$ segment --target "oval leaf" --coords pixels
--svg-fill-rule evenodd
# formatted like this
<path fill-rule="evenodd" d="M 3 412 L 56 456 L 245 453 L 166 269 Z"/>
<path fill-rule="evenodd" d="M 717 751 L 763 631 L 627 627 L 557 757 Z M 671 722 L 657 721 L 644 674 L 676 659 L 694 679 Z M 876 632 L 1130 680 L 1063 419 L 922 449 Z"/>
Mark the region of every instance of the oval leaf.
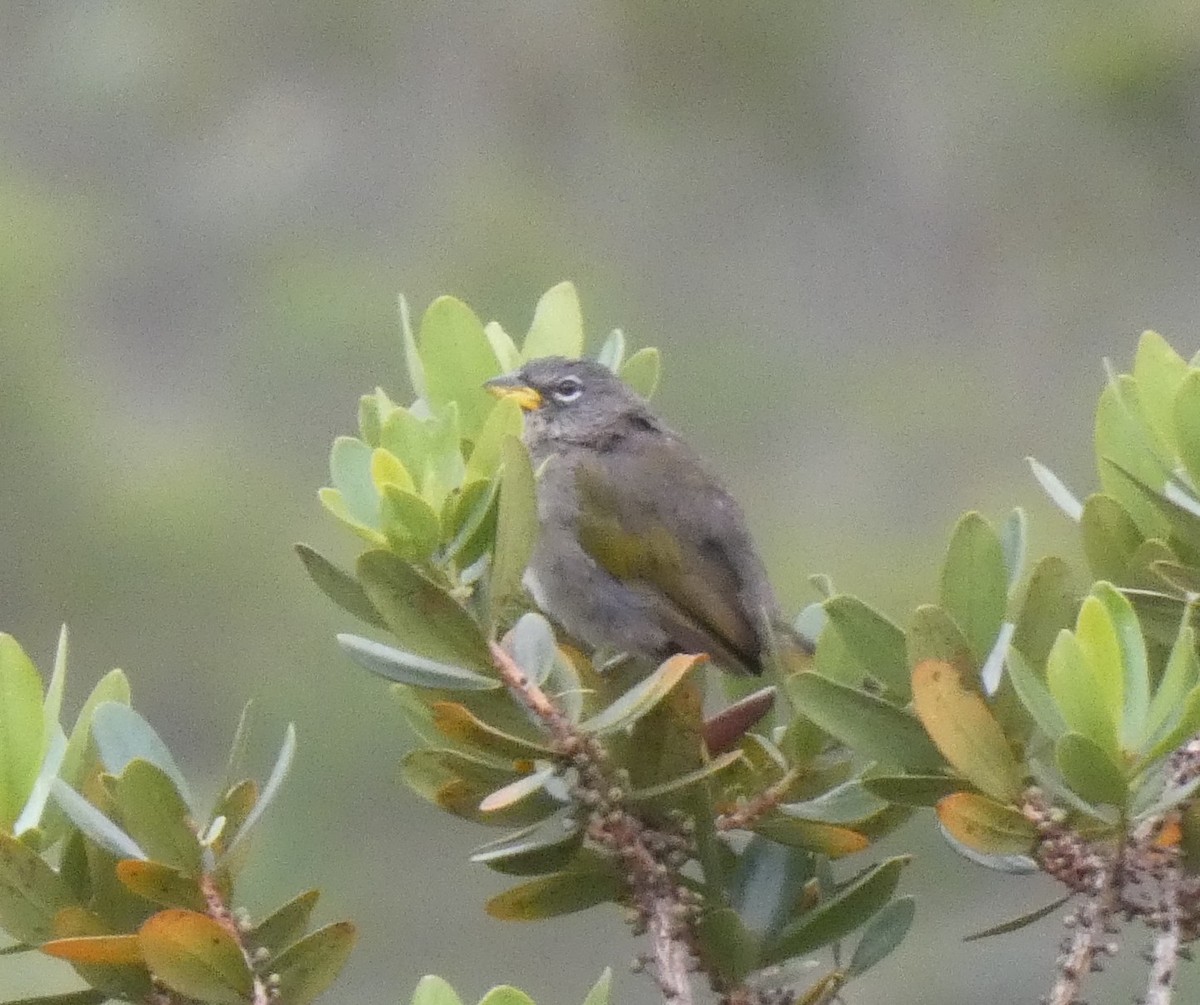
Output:
<path fill-rule="evenodd" d="M 181 871 L 158 862 L 131 859 L 118 862 L 116 868 L 117 877 L 128 890 L 153 903 L 201 912 L 206 909 L 206 900 L 195 879 Z"/>
<path fill-rule="evenodd" d="M 916 772 L 938 770 L 944 766 L 944 761 L 917 720 L 902 709 L 873 695 L 838 683 L 813 673 L 803 673 L 790 678 L 788 685 L 795 705 L 806 717 L 865 757 Z"/>
<path fill-rule="evenodd" d="M 942 571 L 940 591 L 941 603 L 965 635 L 977 665 L 981 664 L 992 648 L 1006 609 L 1008 576 L 1002 546 L 994 529 L 979 513 L 969 512 L 960 519 L 953 533 Z"/>
<path fill-rule="evenodd" d="M 15 638 L 6 633 L 0 633 L 0 831 L 10 830 L 28 799 L 41 766 L 45 737 L 45 727 L 42 706 L 42 683 L 35 667 Z"/>
<path fill-rule="evenodd" d="M 353 924 L 343 921 L 323 927 L 292 945 L 271 963 L 272 970 L 279 975 L 279 1000 L 290 1005 L 307 1005 L 321 995 L 333 982 L 341 971 L 356 941 L 357 931 Z"/>
<path fill-rule="evenodd" d="M 707 662 L 706 655 L 677 654 L 665 661 L 649 676 L 639 683 L 594 717 L 580 724 L 579 728 L 587 732 L 602 734 L 625 728 L 650 711 L 697 667 Z"/>
<path fill-rule="evenodd" d="M 245 1005 L 253 989 L 253 975 L 238 944 L 224 927 L 205 914 L 172 908 L 154 915 L 139 928 L 137 940 L 147 966 L 163 984 L 180 993 L 216 1005 Z"/>
<path fill-rule="evenodd" d="M 449 593 L 425 578 L 413 567 L 386 551 L 374 550 L 361 555 L 356 566 L 358 577 L 370 599 L 403 649 L 435 662 L 472 670 L 491 671 L 491 662 L 485 641 L 475 621 Z"/>
<path fill-rule="evenodd" d="M 927 661 L 917 666 L 913 673 L 913 704 L 917 715 L 938 748 L 954 768 L 984 792 L 1004 802 L 1016 800 L 1022 788 L 1023 774 L 998 723 L 977 691 L 965 688 L 958 672 L 950 663 Z"/>
<path fill-rule="evenodd" d="M 975 793 L 961 792 L 946 797 L 937 804 L 936 810 L 939 822 L 958 842 L 985 855 L 1025 855 L 1031 852 L 1036 835 L 1035 827 L 1017 810 Z"/>
<path fill-rule="evenodd" d="M 366 670 L 402 684 L 428 689 L 480 691 L 497 689 L 501 686 L 499 681 L 456 666 L 441 663 L 364 638 L 348 634 L 339 634 L 336 640 L 349 657 Z"/>
<path fill-rule="evenodd" d="M 760 962 L 766 965 L 780 963 L 793 957 L 806 954 L 840 939 L 862 925 L 881 910 L 890 899 L 898 883 L 901 872 L 909 857 L 895 857 L 880 863 L 826 901 L 804 914 L 780 933 L 765 949 Z"/>
<path fill-rule="evenodd" d="M 1068 732 L 1059 739 L 1055 746 L 1055 761 L 1063 778 L 1075 793 L 1089 803 L 1098 804 L 1109 804 L 1124 808 L 1129 797 L 1129 788 L 1121 770 L 1098 744 L 1078 732 Z"/>
<path fill-rule="evenodd" d="M 911 693 L 909 664 L 905 634 L 900 628 L 858 599 L 847 595 L 838 595 L 824 602 L 823 607 L 830 621 L 836 628 L 850 654 L 858 661 L 861 674 L 869 675 L 902 700 L 907 701 Z"/>
<path fill-rule="evenodd" d="M 500 920 L 531 921 L 572 913 L 620 898 L 625 892 L 625 884 L 602 862 L 597 862 L 590 868 L 579 868 L 551 874 L 512 888 L 490 899 L 486 906 L 487 914 Z"/>

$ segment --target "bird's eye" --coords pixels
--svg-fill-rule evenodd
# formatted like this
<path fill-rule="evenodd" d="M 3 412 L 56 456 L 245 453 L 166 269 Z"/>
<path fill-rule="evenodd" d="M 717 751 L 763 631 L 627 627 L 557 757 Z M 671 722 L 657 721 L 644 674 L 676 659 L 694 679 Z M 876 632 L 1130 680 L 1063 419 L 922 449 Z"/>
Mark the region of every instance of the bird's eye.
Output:
<path fill-rule="evenodd" d="M 582 382 L 574 376 L 565 378 L 555 383 L 552 393 L 557 401 L 564 404 L 574 401 L 582 394 L 583 388 Z"/>

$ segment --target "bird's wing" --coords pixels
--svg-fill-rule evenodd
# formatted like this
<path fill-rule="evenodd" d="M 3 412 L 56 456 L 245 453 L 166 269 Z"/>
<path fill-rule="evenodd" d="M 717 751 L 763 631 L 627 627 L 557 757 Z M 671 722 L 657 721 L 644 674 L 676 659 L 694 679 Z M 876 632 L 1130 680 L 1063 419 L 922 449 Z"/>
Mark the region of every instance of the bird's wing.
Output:
<path fill-rule="evenodd" d="M 701 636 L 709 636 L 717 649 L 727 651 L 749 670 L 756 670 L 763 650 L 766 619 L 773 613 L 774 601 L 739 508 L 681 441 L 669 435 L 645 440 L 634 448 L 598 454 L 576 466 L 576 487 L 579 506 L 579 542 L 586 552 L 600 565 L 623 582 L 659 597 L 674 609 L 677 619 Z"/>

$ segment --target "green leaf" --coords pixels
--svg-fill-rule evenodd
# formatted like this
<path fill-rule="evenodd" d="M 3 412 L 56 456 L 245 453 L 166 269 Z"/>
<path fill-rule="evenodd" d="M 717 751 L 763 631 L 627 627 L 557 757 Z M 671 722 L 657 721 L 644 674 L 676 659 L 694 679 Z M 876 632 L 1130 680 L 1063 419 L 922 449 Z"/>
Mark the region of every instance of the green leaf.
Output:
<path fill-rule="evenodd" d="M 832 681 L 813 673 L 802 673 L 787 681 L 795 705 L 806 717 L 865 757 L 916 772 L 937 771 L 945 765 L 943 759 L 925 733 L 917 719 L 902 709 L 877 697 Z"/>
<path fill-rule="evenodd" d="M 350 575 L 305 544 L 296 544 L 295 549 L 311 579 L 325 595 L 341 608 L 364 622 L 380 628 L 387 628 L 386 623 L 376 610 L 359 583 Z"/>
<path fill-rule="evenodd" d="M 178 766 L 166 745 L 145 719 L 126 704 L 118 702 L 105 702 L 97 707 L 92 717 L 92 733 L 102 764 L 108 773 L 116 775 L 121 773 L 132 760 L 141 759 L 155 766 L 168 777 L 184 800 L 190 805 L 192 800 L 189 788 Z"/>
<path fill-rule="evenodd" d="M 463 1005 L 462 1001 L 449 984 L 442 978 L 428 974 L 419 981 L 410 1005 Z"/>
<path fill-rule="evenodd" d="M 335 439 L 330 456 L 330 471 L 333 488 L 337 490 L 348 514 L 353 520 L 369 528 L 377 528 L 379 523 L 379 495 L 371 475 L 372 447 L 357 438 L 342 436 Z"/>
<path fill-rule="evenodd" d="M 538 875 L 564 870 L 577 855 L 583 841 L 584 832 L 562 812 L 479 847 L 471 855 L 471 861 L 481 863 L 500 873 L 517 876 Z"/>
<path fill-rule="evenodd" d="M 1147 331 L 1140 337 L 1133 368 L 1133 376 L 1138 390 L 1142 417 L 1158 442 L 1169 451 L 1176 452 L 1178 401 L 1177 396 L 1189 375 L 1188 365 L 1163 338 L 1155 332 Z M 1177 452 L 1183 453 L 1181 441 Z"/>
<path fill-rule="evenodd" d="M 979 693 L 964 686 L 959 673 L 952 664 L 930 660 L 917 666 L 913 674 L 913 703 L 916 714 L 939 750 L 955 769 L 984 792 L 1003 802 L 1015 800 L 1023 787 L 1023 773 L 1012 752 L 1001 728 Z"/>
<path fill-rule="evenodd" d="M 1012 645 L 1022 653 L 1033 667 L 1043 667 L 1059 631 L 1072 625 L 1075 621 L 1078 603 L 1072 583 L 1070 568 L 1060 557 L 1048 556 L 1039 561 L 1034 568 L 1016 624 Z"/>
<path fill-rule="evenodd" d="M 0 831 L 10 830 L 28 799 L 41 765 L 46 741 L 46 734 L 42 703 L 42 683 L 35 667 L 15 638 L 6 633 L 0 633 Z"/>
<path fill-rule="evenodd" d="M 121 774 L 113 780 L 110 787 L 125 830 L 150 858 L 181 871 L 190 876 L 197 876 L 202 872 L 200 843 L 191 821 L 191 811 L 180 795 L 171 779 L 157 766 L 138 757 L 127 764 Z"/>
<path fill-rule="evenodd" d="M 1057 706 L 1069 728 L 1088 737 L 1115 757 L 1118 749 L 1115 725 L 1109 704 L 1099 686 L 1087 657 L 1075 636 L 1066 629 L 1059 634 L 1047 660 L 1047 684 Z"/>
<path fill-rule="evenodd" d="M 802 915 L 767 945 L 761 957 L 761 964 L 768 965 L 806 954 L 840 939 L 865 923 L 888 903 L 898 883 L 901 871 L 909 860 L 906 856 L 887 859 L 868 870 L 858 879 L 812 910 Z"/>
<path fill-rule="evenodd" d="M 1028 530 L 1026 512 L 1020 507 L 1015 507 L 1006 519 L 1000 530 L 999 537 L 1005 565 L 1008 573 L 1007 588 L 1011 592 L 1020 580 L 1023 570 L 1026 555 Z"/>
<path fill-rule="evenodd" d="M 1185 623 L 1180 629 L 1148 711 L 1142 748 L 1151 745 L 1176 722 L 1186 696 L 1200 681 L 1200 662 L 1197 658 L 1195 629 Z"/>
<path fill-rule="evenodd" d="M 458 403 L 452 400 L 442 406 L 421 423 L 425 441 L 426 456 L 424 472 L 420 480 L 422 497 L 436 509 L 441 507 L 447 495 L 453 490 L 461 487 L 465 477 L 465 463 L 462 456 L 461 433 Z"/>
<path fill-rule="evenodd" d="M 1115 463 L 1104 458 L 1101 463 L 1101 470 L 1106 473 L 1110 483 L 1124 492 L 1122 501 L 1131 514 L 1138 519 L 1135 505 L 1139 503 L 1146 509 L 1141 519 L 1146 520 L 1147 525 L 1139 524 L 1144 537 L 1151 541 L 1169 540 L 1170 544 L 1185 548 L 1192 554 L 1200 552 L 1200 504 L 1175 480 L 1161 475 L 1157 482 L 1150 483 L 1143 481 Z M 1162 554 L 1160 543 L 1154 558 L 1172 558 L 1173 554 Z"/>
<path fill-rule="evenodd" d="M 1092 804 L 1110 804 L 1120 808 L 1125 806 L 1130 793 L 1121 769 L 1100 746 L 1082 733 L 1068 732 L 1058 739 L 1055 745 L 1055 762 L 1064 780 L 1078 796 Z"/>
<path fill-rule="evenodd" d="M 846 595 L 838 595 L 824 602 L 823 607 L 830 621 L 836 628 L 849 653 L 859 664 L 862 674 L 868 674 L 903 701 L 907 701 L 911 695 L 911 685 L 905 634 L 900 628 L 856 598 Z"/>
<path fill-rule="evenodd" d="M 1155 407 L 1169 404 L 1170 408 L 1167 418 L 1175 435 L 1180 457 L 1193 485 L 1200 485 L 1200 369 L 1187 371 L 1177 386 L 1178 390 L 1173 402 L 1168 398 L 1149 395 L 1144 399 L 1148 406 L 1153 402 Z"/>
<path fill-rule="evenodd" d="M 708 972 L 719 977 L 730 986 L 738 985 L 755 967 L 760 947 L 760 940 L 747 930 L 734 910 L 730 908 L 707 909 L 695 924 L 695 934 L 698 942 L 697 951 Z"/>
<path fill-rule="evenodd" d="M 784 846 L 756 834 L 738 857 L 738 864 L 731 881 L 729 901 L 744 927 L 758 937 L 768 936 L 778 932 L 789 919 L 800 901 L 805 886 L 814 875 L 814 859 L 811 852 Z"/>
<path fill-rule="evenodd" d="M 172 990 L 214 1005 L 246 1005 L 253 988 L 253 975 L 237 943 L 221 924 L 203 914 L 179 909 L 168 909 L 154 915 L 139 928 L 138 940 L 143 958 L 155 977 Z"/>
<path fill-rule="evenodd" d="M 1092 593 L 1104 606 L 1115 632 L 1123 676 L 1122 703 L 1117 712 L 1121 722 L 1120 737 L 1123 747 L 1135 750 L 1145 734 L 1150 698 L 1150 674 L 1146 647 L 1139 622 L 1132 606 L 1126 598 L 1108 582 L 1100 582 L 1093 586 Z M 1087 640 L 1081 636 L 1080 640 L 1087 651 Z"/>
<path fill-rule="evenodd" d="M 370 471 L 373 484 L 380 493 L 385 485 L 391 485 L 409 492 L 415 491 L 415 483 L 411 475 L 400 459 L 389 450 L 382 448 L 372 449 Z"/>
<path fill-rule="evenodd" d="M 1095 453 L 1100 462 L 1100 478 L 1105 491 L 1113 495 L 1125 506 L 1145 537 L 1165 537 L 1163 515 L 1155 510 L 1154 503 L 1136 490 L 1135 485 L 1157 486 L 1163 483 L 1168 472 L 1164 459 L 1157 454 L 1152 435 L 1141 419 L 1139 394 L 1131 378 L 1119 378 L 1104 389 L 1097 404 L 1095 427 Z"/>
<path fill-rule="evenodd" d="M 1027 855 L 1031 853 L 1036 836 L 1035 827 L 1017 809 L 999 803 L 985 796 L 967 792 L 959 792 L 946 797 L 937 804 L 936 811 L 939 822 L 950 836 L 968 848 L 988 856 Z"/>
<path fill-rule="evenodd" d="M 100 1005 L 109 1000 L 109 995 L 105 992 L 94 990 L 84 990 L 10 1001 L 5 1005 Z"/>
<path fill-rule="evenodd" d="M 732 750 L 719 755 L 709 760 L 701 767 L 650 786 L 631 790 L 626 797 L 632 803 L 655 803 L 667 796 L 673 796 L 694 786 L 708 779 L 741 760 L 744 756 L 740 750 Z"/>
<path fill-rule="evenodd" d="M 51 784 L 58 775 L 67 746 L 67 739 L 57 721 L 48 724 L 49 741 L 43 762 L 25 805 L 13 825 L 12 832 L 18 836 L 34 831 L 38 827 L 44 817 L 50 793 Z M 46 844 L 52 843 L 52 837 L 47 834 Z"/>
<path fill-rule="evenodd" d="M 279 975 L 279 1000 L 290 1005 L 307 1005 L 326 991 L 341 971 L 352 950 L 357 937 L 356 926 L 344 920 L 319 929 L 291 946 L 271 962 L 272 971 Z"/>
<path fill-rule="evenodd" d="M 614 329 L 606 338 L 596 357 L 596 361 L 611 371 L 615 374 L 619 372 L 625 356 L 626 344 L 624 333 L 619 329 Z"/>
<path fill-rule="evenodd" d="M 300 894 L 260 921 L 246 934 L 246 940 L 251 946 L 265 948 L 272 959 L 299 939 L 307 929 L 312 913 L 319 898 L 319 890 L 311 889 Z"/>
<path fill-rule="evenodd" d="M 1149 764 L 1173 750 L 1194 734 L 1200 731 L 1200 684 L 1188 691 L 1182 703 L 1182 710 L 1175 725 L 1151 746 L 1142 759 L 1142 764 Z"/>
<path fill-rule="evenodd" d="M 1053 472 L 1031 456 L 1026 459 L 1036 479 L 1049 497 L 1069 519 L 1079 522 L 1082 512 L 1082 505 L 1075 496 Z"/>
<path fill-rule="evenodd" d="M 117 863 L 116 870 L 117 877 L 124 887 L 136 895 L 156 904 L 202 912 L 207 909 L 207 903 L 195 877 L 159 862 L 128 859 Z"/>
<path fill-rule="evenodd" d="M 61 709 L 66 680 L 69 645 L 69 634 L 66 624 L 62 624 L 60 631 L 51 678 L 47 687 L 43 708 L 44 728 L 43 758 L 48 752 L 55 727 L 60 729 Z"/>
<path fill-rule="evenodd" d="M 550 356 L 579 357 L 582 353 L 584 339 L 581 312 L 577 293 L 573 283 L 563 282 L 551 288 L 539 299 L 530 328 L 522 348 L 522 358 L 527 361 L 536 358 Z"/>
<path fill-rule="evenodd" d="M 377 447 L 380 442 L 383 417 L 395 406 L 381 387 L 377 387 L 374 393 L 361 396 L 359 401 L 358 422 L 361 439 L 372 447 Z"/>
<path fill-rule="evenodd" d="M 478 1005 L 535 1005 L 532 999 L 525 993 L 516 988 L 509 986 L 499 986 L 489 990 L 480 1001 Z"/>
<path fill-rule="evenodd" d="M 473 618 L 451 595 L 421 575 L 416 569 L 386 551 L 377 550 L 364 553 L 357 562 L 357 575 L 369 598 L 386 622 L 403 649 L 438 663 L 491 672 L 491 662 L 486 643 Z"/>
<path fill-rule="evenodd" d="M 52 937 L 54 917 L 58 911 L 74 903 L 75 899 L 65 882 L 45 861 L 26 845 L 8 834 L 0 833 L 0 925 L 7 934 L 21 942 L 36 945 Z"/>
<path fill-rule="evenodd" d="M 942 798 L 961 789 L 962 780 L 942 775 L 875 775 L 862 778 L 862 784 L 867 790 L 890 803 L 918 807 L 932 807 Z"/>
<path fill-rule="evenodd" d="M 290 770 L 296 750 L 296 733 L 294 724 L 289 723 L 276 760 L 260 795 L 247 814 L 236 834 L 229 842 L 225 854 L 231 854 L 249 835 L 278 793 Z"/>
<path fill-rule="evenodd" d="M 492 321 L 485 325 L 484 332 L 496 358 L 501 373 L 508 373 L 519 369 L 521 365 L 521 358 L 520 353 L 512 339 L 498 322 Z"/>
<path fill-rule="evenodd" d="M 1117 582 L 1127 581 L 1132 563 L 1132 558 L 1143 540 L 1143 535 L 1121 503 L 1111 495 L 1098 493 L 1089 496 L 1084 505 L 1080 523 L 1084 551 L 1094 575 Z"/>
<path fill-rule="evenodd" d="M 892 953 L 903 940 L 909 929 L 915 914 L 915 899 L 909 895 L 889 903 L 868 923 L 855 950 L 848 968 L 849 976 L 860 976 Z"/>
<path fill-rule="evenodd" d="M 511 647 L 511 655 L 524 672 L 555 699 L 556 703 L 571 722 L 577 722 L 583 710 L 583 688 L 576 669 L 557 644 L 553 630 L 546 618 L 539 614 L 530 612 L 521 616 L 506 639 L 506 646 Z"/>
<path fill-rule="evenodd" d="M 588 994 L 582 1005 L 610 1005 L 611 998 L 612 968 L 606 968 Z"/>
<path fill-rule="evenodd" d="M 500 688 L 500 681 L 454 666 L 438 662 L 357 636 L 348 634 L 338 634 L 337 641 L 347 655 L 366 670 L 402 684 L 428 689 L 461 690 L 479 691 Z"/>
<path fill-rule="evenodd" d="M 1078 615 L 1075 637 L 1090 669 L 1093 683 L 1107 707 L 1109 718 L 1116 724 L 1121 724 L 1125 695 L 1125 672 L 1121 646 L 1115 625 L 1106 605 L 1099 597 L 1093 594 L 1085 598 Z M 1141 710 L 1144 715 L 1144 704 Z"/>
<path fill-rule="evenodd" d="M 403 345 L 404 358 L 411 386 L 417 398 L 427 398 L 427 393 L 424 369 L 411 324 L 408 304 L 406 299 L 402 293 L 398 298 L 398 309 Z"/>
<path fill-rule="evenodd" d="M 500 920 L 529 921 L 559 916 L 584 910 L 602 903 L 616 900 L 625 894 L 625 884 L 603 859 L 581 861 L 575 868 L 541 877 L 510 889 L 488 900 L 486 910 L 489 915 Z"/>
<path fill-rule="evenodd" d="M 661 355 L 658 349 L 653 347 L 645 347 L 628 358 L 621 367 L 619 374 L 623 382 L 642 397 L 648 399 L 652 397 L 659 383 L 661 370 Z"/>
<path fill-rule="evenodd" d="M 59 779 L 53 783 L 52 796 L 75 826 L 94 843 L 119 858 L 146 859 L 146 855 L 132 838 L 89 802 Z"/>
<path fill-rule="evenodd" d="M 474 480 L 490 480 L 500 468 L 504 441 L 510 437 L 520 439 L 524 423 L 522 409 L 510 398 L 504 398 L 494 402 L 475 440 L 475 444 L 467 463 L 465 481 L 469 483 Z"/>
<path fill-rule="evenodd" d="M 1185 594 L 1189 600 L 1200 597 L 1200 570 L 1195 567 L 1170 560 L 1156 559 L 1148 563 L 1151 570 L 1161 581 Z"/>
<path fill-rule="evenodd" d="M 965 671 L 978 668 L 984 661 L 975 657 L 971 650 L 969 641 L 959 626 L 944 608 L 934 605 L 921 605 L 915 610 L 907 635 L 908 662 L 911 667 L 927 660 L 938 660 L 951 663 Z"/>
<path fill-rule="evenodd" d="M 1073 895 L 1069 894 L 1043 907 L 1014 919 L 964 937 L 963 942 L 972 942 L 1017 931 L 1037 922 L 1059 910 Z"/>
<path fill-rule="evenodd" d="M 1010 648 L 1006 660 L 1009 678 L 1020 701 L 1043 734 L 1053 741 L 1068 731 L 1068 726 L 1041 676 L 1032 668 L 1020 651 L 1015 646 Z"/>
<path fill-rule="evenodd" d="M 400 552 L 411 555 L 421 560 L 427 559 L 438 546 L 441 538 L 441 522 L 431 506 L 422 497 L 391 484 L 385 484 L 382 489 L 381 526 L 391 544 Z"/>
<path fill-rule="evenodd" d="M 707 662 L 707 657 L 703 655 L 678 654 L 663 662 L 654 672 L 596 715 L 580 724 L 579 728 L 586 732 L 602 735 L 626 728 L 650 711 L 690 674 L 693 669 Z"/>
<path fill-rule="evenodd" d="M 535 479 L 528 453 L 520 441 L 508 436 L 501 448 L 503 466 L 500 476 L 500 493 L 493 561 L 488 588 L 488 611 L 492 625 L 497 624 L 506 602 L 521 595 L 523 576 L 537 539 L 538 522 Z"/>
<path fill-rule="evenodd" d="M 484 382 L 500 373 L 497 359 L 480 320 L 467 305 L 453 297 L 443 296 L 435 300 L 426 311 L 420 323 L 418 340 L 425 373 L 426 397 L 432 405 L 439 407 L 454 401 L 458 405 L 463 434 L 469 439 L 473 439 L 494 401 L 483 387 Z"/>
<path fill-rule="evenodd" d="M 953 533 L 942 571 L 940 594 L 941 603 L 964 633 L 977 665 L 981 664 L 991 649 L 1004 617 L 1007 601 L 1008 573 L 1000 540 L 992 526 L 977 512 L 969 512 L 960 519 Z"/>

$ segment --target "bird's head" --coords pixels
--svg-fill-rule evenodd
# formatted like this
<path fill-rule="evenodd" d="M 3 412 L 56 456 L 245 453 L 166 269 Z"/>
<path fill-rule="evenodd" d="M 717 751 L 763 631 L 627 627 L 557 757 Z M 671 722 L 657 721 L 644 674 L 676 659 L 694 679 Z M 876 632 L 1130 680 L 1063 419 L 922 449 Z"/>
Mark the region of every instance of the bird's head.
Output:
<path fill-rule="evenodd" d="M 543 440 L 567 440 L 587 443 L 602 437 L 623 421 L 641 418 L 654 422 L 643 400 L 604 365 L 589 360 L 545 357 L 530 361 L 517 371 L 490 380 L 484 385 L 494 396 L 512 398 L 525 411 L 527 438 L 532 442 Z"/>

